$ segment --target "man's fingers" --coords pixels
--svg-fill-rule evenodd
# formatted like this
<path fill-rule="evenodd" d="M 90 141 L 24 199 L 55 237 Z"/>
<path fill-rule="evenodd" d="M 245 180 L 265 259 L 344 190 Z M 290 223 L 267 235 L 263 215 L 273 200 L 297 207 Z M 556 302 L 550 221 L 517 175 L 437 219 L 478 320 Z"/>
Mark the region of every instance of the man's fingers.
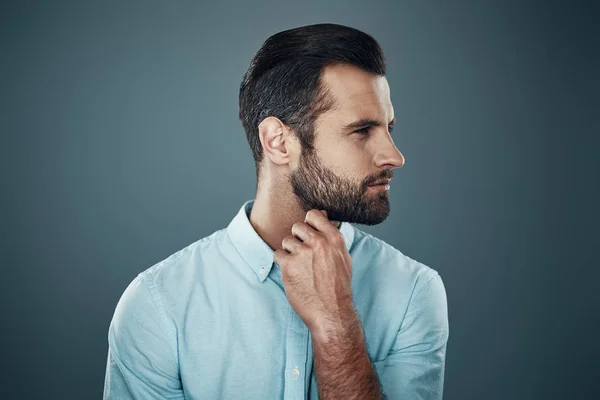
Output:
<path fill-rule="evenodd" d="M 313 227 L 313 228 L 327 236 L 334 235 L 338 234 L 339 232 L 334 225 L 334 223 L 327 218 L 325 210 L 320 210 L 312 209 L 307 212 L 305 219 L 305 222 Z"/>
<path fill-rule="evenodd" d="M 285 249 L 279 249 L 274 252 L 273 257 L 274 257 L 274 261 L 280 268 L 283 271 L 284 268 L 287 260 L 289 259 L 290 255 Z"/>

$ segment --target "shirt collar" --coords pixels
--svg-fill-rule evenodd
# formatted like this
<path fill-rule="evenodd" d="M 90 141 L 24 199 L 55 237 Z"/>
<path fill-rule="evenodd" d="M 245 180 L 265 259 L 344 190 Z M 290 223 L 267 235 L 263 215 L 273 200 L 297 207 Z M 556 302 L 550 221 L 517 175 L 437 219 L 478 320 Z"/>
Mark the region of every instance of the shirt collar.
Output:
<path fill-rule="evenodd" d="M 263 282 L 269 274 L 274 263 L 273 256 L 274 252 L 269 246 L 257 233 L 249 221 L 250 212 L 254 203 L 254 199 L 245 202 L 227 227 L 227 233 L 232 243 L 240 255 L 252 269 L 260 281 Z M 349 222 L 342 222 L 339 229 L 343 236 L 349 253 L 354 237 L 354 228 Z"/>

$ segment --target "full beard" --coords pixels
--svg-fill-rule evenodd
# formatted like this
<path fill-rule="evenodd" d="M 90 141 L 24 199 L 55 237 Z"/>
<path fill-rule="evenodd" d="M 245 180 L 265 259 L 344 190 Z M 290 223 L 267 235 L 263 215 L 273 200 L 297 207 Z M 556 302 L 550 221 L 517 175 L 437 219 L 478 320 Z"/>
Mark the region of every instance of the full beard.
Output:
<path fill-rule="evenodd" d="M 375 195 L 370 194 L 366 184 L 357 184 L 351 180 L 337 175 L 322 165 L 314 150 L 307 150 L 303 148 L 298 168 L 291 173 L 290 182 L 293 191 L 302 209 L 306 212 L 311 209 L 326 210 L 330 220 L 368 225 L 376 225 L 384 221 L 389 214 L 390 208 L 387 192 L 381 192 Z"/>

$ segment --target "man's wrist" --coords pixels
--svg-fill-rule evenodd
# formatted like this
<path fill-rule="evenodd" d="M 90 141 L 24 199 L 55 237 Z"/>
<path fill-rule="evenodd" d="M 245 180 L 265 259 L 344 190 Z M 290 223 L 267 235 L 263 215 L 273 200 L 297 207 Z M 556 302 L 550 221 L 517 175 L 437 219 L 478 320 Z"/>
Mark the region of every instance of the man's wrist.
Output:
<path fill-rule="evenodd" d="M 314 328 L 310 329 L 313 342 L 318 345 L 327 345 L 335 342 L 341 345 L 345 342 L 347 343 L 356 341 L 360 337 L 362 340 L 362 328 L 357 313 L 351 305 L 341 318 L 335 319 L 325 319 L 319 323 Z"/>

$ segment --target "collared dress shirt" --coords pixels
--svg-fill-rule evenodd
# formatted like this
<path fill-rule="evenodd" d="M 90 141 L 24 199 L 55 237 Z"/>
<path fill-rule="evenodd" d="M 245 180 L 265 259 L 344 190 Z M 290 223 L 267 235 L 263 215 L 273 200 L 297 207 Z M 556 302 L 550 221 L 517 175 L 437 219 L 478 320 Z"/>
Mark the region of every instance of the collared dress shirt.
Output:
<path fill-rule="evenodd" d="M 185 247 L 137 275 L 127 287 L 118 302 L 108 330 L 108 352 L 104 388 L 104 400 L 201 399 L 282 399 L 289 400 L 318 399 L 318 389 L 313 361 L 311 334 L 286 298 L 279 267 L 273 260 L 273 251 L 260 237 L 249 222 L 249 216 L 254 200 L 247 200 L 228 226 Z M 353 264 L 352 284 L 353 302 L 363 328 L 367 351 L 388 399 L 442 399 L 446 348 L 449 332 L 446 291 L 438 271 L 408 257 L 390 245 L 346 222 L 341 222 L 340 229 Z"/>

